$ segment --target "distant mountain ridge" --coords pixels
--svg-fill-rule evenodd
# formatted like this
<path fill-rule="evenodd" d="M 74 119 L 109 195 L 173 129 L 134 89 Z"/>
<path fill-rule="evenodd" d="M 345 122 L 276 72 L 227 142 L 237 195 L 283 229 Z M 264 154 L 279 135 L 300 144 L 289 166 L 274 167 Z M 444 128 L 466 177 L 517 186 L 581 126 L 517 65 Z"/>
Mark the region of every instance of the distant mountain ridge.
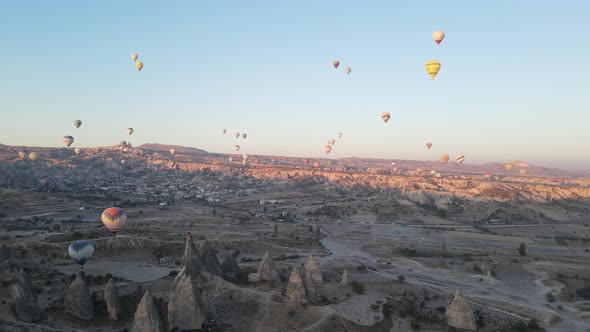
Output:
<path fill-rule="evenodd" d="M 177 153 L 184 154 L 203 155 L 207 155 L 210 153 L 201 149 L 189 147 L 180 146 L 176 145 L 171 145 L 152 143 L 147 143 L 136 147 L 139 149 L 158 152 L 167 152 L 174 147 Z"/>

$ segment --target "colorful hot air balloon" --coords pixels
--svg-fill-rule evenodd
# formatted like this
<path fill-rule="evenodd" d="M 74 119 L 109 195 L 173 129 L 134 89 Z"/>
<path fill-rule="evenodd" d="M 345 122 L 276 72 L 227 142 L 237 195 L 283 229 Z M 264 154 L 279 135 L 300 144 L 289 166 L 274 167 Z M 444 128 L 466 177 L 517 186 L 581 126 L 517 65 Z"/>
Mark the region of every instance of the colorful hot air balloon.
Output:
<path fill-rule="evenodd" d="M 135 61 L 138 59 L 138 55 L 134 53 L 131 54 L 131 58 L 134 62 Z"/>
<path fill-rule="evenodd" d="M 68 248 L 68 252 L 71 258 L 82 267 L 88 260 L 93 254 L 95 250 L 93 243 L 89 241 L 85 240 L 76 241 L 71 243 Z"/>
<path fill-rule="evenodd" d="M 340 131 L 338 134 L 339 139 L 342 139 L 343 135 L 342 131 L 341 133 Z"/>
<path fill-rule="evenodd" d="M 82 149 L 78 147 L 74 149 L 74 151 L 76 155 L 80 155 L 82 151 Z"/>
<path fill-rule="evenodd" d="M 123 228 L 127 221 L 127 215 L 123 209 L 115 207 L 111 207 L 104 210 L 101 216 L 101 219 L 106 228 L 115 236 L 117 232 L 118 232 Z"/>
<path fill-rule="evenodd" d="M 326 145 L 324 148 L 325 153 L 328 154 L 331 152 L 332 148 L 330 145 Z"/>
<path fill-rule="evenodd" d="M 330 145 L 334 145 L 336 141 L 335 140 L 334 138 L 329 138 L 328 143 Z"/>
<path fill-rule="evenodd" d="M 428 74 L 431 78 L 433 80 L 439 71 L 441 67 L 441 63 L 435 60 L 431 60 L 425 64 L 425 69 Z"/>
<path fill-rule="evenodd" d="M 243 133 L 242 136 L 243 139 L 246 139 L 247 138 L 247 134 L 245 133 Z"/>
<path fill-rule="evenodd" d="M 310 161 L 308 160 L 310 159 L 304 159 L 303 163 L 305 164 L 303 165 L 308 165 Z"/>
<path fill-rule="evenodd" d="M 227 131 L 226 129 L 221 129 L 222 135 L 225 135 Z"/>
<path fill-rule="evenodd" d="M 74 120 L 73 123 L 76 128 L 78 128 L 82 125 L 82 121 L 80 120 Z"/>
<path fill-rule="evenodd" d="M 432 170 L 430 172 L 431 175 L 435 175 L 436 173 L 436 171 Z"/>
<path fill-rule="evenodd" d="M 176 154 L 176 150 L 173 148 L 171 148 L 170 151 L 169 151 L 172 156 L 174 156 Z"/>
<path fill-rule="evenodd" d="M 350 74 L 351 70 L 351 68 L 350 67 L 346 67 L 345 70 L 346 74 Z"/>
<path fill-rule="evenodd" d="M 420 175 L 422 174 L 423 170 L 422 168 L 417 168 L 416 171 L 417 174 Z"/>
<path fill-rule="evenodd" d="M 428 149 L 431 149 L 432 145 L 432 143 L 428 142 L 427 141 L 426 146 Z"/>
<path fill-rule="evenodd" d="M 33 161 L 37 160 L 39 158 L 39 154 L 36 152 L 31 152 L 29 155 L 29 159 Z"/>
<path fill-rule="evenodd" d="M 247 154 L 243 154 L 242 157 L 243 160 L 248 160 L 248 155 Z"/>
<path fill-rule="evenodd" d="M 64 144 L 68 147 L 74 142 L 74 138 L 71 136 L 64 136 L 63 139 Z"/>
<path fill-rule="evenodd" d="M 526 174 L 527 172 L 527 170 L 523 168 L 524 169 L 520 169 L 519 173 L 520 171 L 520 174 Z"/>
<path fill-rule="evenodd" d="M 444 39 L 445 35 L 444 31 L 439 30 L 432 33 L 432 37 L 434 41 L 438 44 Z"/>
<path fill-rule="evenodd" d="M 134 131 L 134 129 L 132 128 L 127 128 L 128 135 L 132 135 Z"/>
<path fill-rule="evenodd" d="M 337 69 L 339 67 L 340 63 L 338 60 L 334 60 L 332 63 L 334 68 Z"/>
<path fill-rule="evenodd" d="M 392 161 L 391 164 L 391 166 L 395 166 L 396 164 L 396 162 Z"/>
<path fill-rule="evenodd" d="M 234 136 L 237 140 L 240 136 L 240 133 L 239 132 L 235 132 L 234 135 Z"/>
<path fill-rule="evenodd" d="M 317 161 L 313 163 L 313 168 L 319 168 L 319 164 Z"/>
<path fill-rule="evenodd" d="M 229 163 L 232 163 L 233 161 L 233 157 L 230 156 L 228 159 Z"/>
<path fill-rule="evenodd" d="M 456 156 L 456 159 L 459 164 L 462 164 L 463 163 L 465 159 L 464 155 L 460 154 Z"/>
<path fill-rule="evenodd" d="M 240 146 L 238 145 L 236 145 L 235 144 L 234 149 L 236 152 L 240 150 Z"/>
<path fill-rule="evenodd" d="M 135 65 L 138 71 L 141 71 L 143 67 L 143 63 L 141 61 L 137 61 L 136 60 Z"/>
<path fill-rule="evenodd" d="M 485 178 L 491 178 L 492 174 L 490 172 L 486 172 L 484 175 Z"/>
<path fill-rule="evenodd" d="M 509 171 L 513 168 L 512 164 L 505 164 L 505 166 L 504 166 L 507 171 Z"/>
<path fill-rule="evenodd" d="M 26 150 L 21 150 L 23 149 L 19 150 L 18 154 L 20 158 L 20 159 L 24 160 L 26 158 L 27 152 Z"/>
<path fill-rule="evenodd" d="M 435 175 L 436 178 L 442 178 L 442 177 L 441 173 L 438 173 L 438 171 Z"/>
<path fill-rule="evenodd" d="M 386 124 L 388 122 L 390 118 L 390 114 L 387 112 L 385 112 L 381 114 L 381 117 Z"/>
<path fill-rule="evenodd" d="M 442 162 L 447 163 L 449 160 L 449 156 L 446 154 L 445 154 L 441 156 L 441 161 L 444 161 Z"/>

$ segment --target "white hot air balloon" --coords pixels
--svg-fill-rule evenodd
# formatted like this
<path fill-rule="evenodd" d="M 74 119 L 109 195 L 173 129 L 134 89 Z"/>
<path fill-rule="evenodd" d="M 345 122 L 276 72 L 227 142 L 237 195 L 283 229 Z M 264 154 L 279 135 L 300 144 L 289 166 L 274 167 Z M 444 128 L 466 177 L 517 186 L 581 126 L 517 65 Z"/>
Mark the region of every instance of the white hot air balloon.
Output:
<path fill-rule="evenodd" d="M 226 129 L 221 129 L 222 136 L 223 135 L 225 135 L 227 131 Z"/>
<path fill-rule="evenodd" d="M 334 145 L 336 141 L 334 138 L 329 138 L 328 143 L 330 145 Z"/>
<path fill-rule="evenodd" d="M 338 134 L 339 139 L 342 139 L 343 135 L 342 131 L 341 133 L 340 131 Z"/>
<path fill-rule="evenodd" d="M 432 33 L 432 37 L 434 41 L 438 44 L 444 39 L 445 35 L 444 31 L 439 30 Z"/>
<path fill-rule="evenodd" d="M 236 145 L 235 144 L 234 149 L 236 152 L 240 150 L 240 146 L 238 145 Z"/>
<path fill-rule="evenodd" d="M 239 132 L 235 132 L 234 135 L 234 136 L 237 140 L 240 136 L 240 133 Z"/>
<path fill-rule="evenodd" d="M 324 151 L 327 155 L 328 154 L 331 152 L 332 148 L 330 145 L 326 145 L 325 147 L 324 145 Z"/>
<path fill-rule="evenodd" d="M 74 151 L 76 155 L 80 155 L 82 151 L 81 148 L 78 147 L 74 149 Z"/>

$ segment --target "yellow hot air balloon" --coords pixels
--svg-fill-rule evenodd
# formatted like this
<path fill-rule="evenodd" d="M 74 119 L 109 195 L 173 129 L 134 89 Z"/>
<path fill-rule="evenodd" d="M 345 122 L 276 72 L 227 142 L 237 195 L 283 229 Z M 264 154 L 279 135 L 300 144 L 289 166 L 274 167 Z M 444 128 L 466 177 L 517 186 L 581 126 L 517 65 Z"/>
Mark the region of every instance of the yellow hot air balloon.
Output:
<path fill-rule="evenodd" d="M 36 152 L 31 152 L 29 155 L 29 159 L 33 161 L 37 160 L 39 158 L 39 154 Z"/>
<path fill-rule="evenodd" d="M 442 162 L 447 163 L 449 160 L 449 156 L 446 154 L 445 154 L 441 156 L 441 161 L 444 161 Z"/>
<path fill-rule="evenodd" d="M 331 152 L 332 148 L 330 145 L 326 145 L 325 147 L 324 145 L 324 150 L 326 154 L 329 154 Z"/>
<path fill-rule="evenodd" d="M 337 69 L 339 67 L 340 63 L 338 60 L 334 60 L 332 63 L 335 69 Z"/>
<path fill-rule="evenodd" d="M 390 118 L 390 114 L 387 112 L 385 112 L 381 114 L 381 117 L 386 124 L 388 122 Z"/>
<path fill-rule="evenodd" d="M 438 44 L 444 39 L 445 35 L 444 31 L 439 30 L 432 33 L 432 37 L 434 41 Z"/>
<path fill-rule="evenodd" d="M 112 207 L 105 209 L 101 215 L 101 219 L 106 228 L 115 236 L 117 232 L 119 232 L 127 222 L 127 215 L 124 210 L 116 207 Z"/>
<path fill-rule="evenodd" d="M 505 168 L 508 172 L 509 171 L 513 168 L 512 164 L 505 164 Z"/>
<path fill-rule="evenodd" d="M 433 80 L 439 71 L 441 67 L 441 63 L 435 60 L 430 60 L 432 61 L 428 61 L 425 65 L 425 69 L 428 74 L 431 78 Z"/>
<path fill-rule="evenodd" d="M 132 60 L 135 61 L 137 60 L 138 56 L 137 54 L 133 53 L 131 55 Z"/>
<path fill-rule="evenodd" d="M 527 170 L 523 168 L 524 169 L 520 169 L 520 174 L 526 174 L 527 172 Z"/>
<path fill-rule="evenodd" d="M 143 67 L 143 63 L 141 61 L 137 61 L 136 60 L 135 65 L 138 71 L 141 71 Z"/>
<path fill-rule="evenodd" d="M 346 67 L 345 70 L 345 71 L 348 75 L 349 73 L 350 75 L 351 69 L 350 67 Z"/>

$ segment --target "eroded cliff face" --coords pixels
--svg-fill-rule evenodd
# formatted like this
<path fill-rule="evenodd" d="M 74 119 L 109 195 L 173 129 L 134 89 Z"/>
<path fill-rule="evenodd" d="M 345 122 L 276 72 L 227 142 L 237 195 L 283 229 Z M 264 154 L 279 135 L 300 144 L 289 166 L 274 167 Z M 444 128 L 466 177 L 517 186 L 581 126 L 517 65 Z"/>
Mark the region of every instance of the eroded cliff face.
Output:
<path fill-rule="evenodd" d="M 420 190 L 431 192 L 448 193 L 460 198 L 476 201 L 497 201 L 501 202 L 522 201 L 529 201 L 543 203 L 558 200 L 569 200 L 590 199 L 590 187 L 550 184 L 548 179 L 529 177 L 505 177 L 500 180 L 483 179 L 479 176 L 468 176 L 440 178 L 386 174 L 355 173 L 340 171 L 332 171 L 305 169 L 296 169 L 276 166 L 232 167 L 228 165 L 192 162 L 176 162 L 165 165 L 170 169 L 175 169 L 182 172 L 191 172 L 207 170 L 262 179 L 267 179 L 285 181 L 310 181 L 310 183 L 323 184 L 346 190 L 360 185 L 369 188 L 388 190 L 395 190 L 405 193 Z"/>

